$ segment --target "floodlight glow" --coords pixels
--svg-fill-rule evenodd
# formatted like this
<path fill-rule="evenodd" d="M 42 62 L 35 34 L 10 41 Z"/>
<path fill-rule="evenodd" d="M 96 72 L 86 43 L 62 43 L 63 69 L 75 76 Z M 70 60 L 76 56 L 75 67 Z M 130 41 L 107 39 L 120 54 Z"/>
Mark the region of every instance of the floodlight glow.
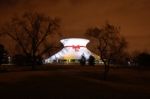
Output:
<path fill-rule="evenodd" d="M 53 55 L 47 59 L 46 58 L 45 63 L 51 63 L 55 61 L 62 60 L 68 60 L 73 59 L 77 60 L 81 59 L 81 56 L 84 55 L 87 60 L 91 54 L 92 55 L 97 59 L 99 59 L 99 56 L 98 56 L 87 49 L 86 46 L 89 42 L 89 41 L 88 39 L 78 38 L 70 38 L 66 39 L 63 39 L 59 41 L 64 45 L 64 48 L 57 53 Z"/>

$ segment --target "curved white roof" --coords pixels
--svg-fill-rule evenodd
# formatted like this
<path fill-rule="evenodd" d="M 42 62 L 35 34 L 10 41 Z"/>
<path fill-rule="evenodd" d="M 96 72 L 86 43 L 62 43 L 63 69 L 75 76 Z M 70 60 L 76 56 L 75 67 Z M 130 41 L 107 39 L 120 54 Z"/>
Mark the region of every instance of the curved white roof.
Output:
<path fill-rule="evenodd" d="M 78 38 L 66 38 L 68 39 L 63 39 L 59 41 L 65 46 L 78 45 L 82 46 L 86 46 L 87 44 L 88 42 L 89 44 L 89 40 L 88 39 Z"/>

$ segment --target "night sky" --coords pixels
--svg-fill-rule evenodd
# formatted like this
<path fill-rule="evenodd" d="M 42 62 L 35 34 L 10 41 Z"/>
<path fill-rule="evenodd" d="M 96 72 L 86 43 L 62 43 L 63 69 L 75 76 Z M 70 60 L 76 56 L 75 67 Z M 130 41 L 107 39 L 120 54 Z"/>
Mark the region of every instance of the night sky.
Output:
<path fill-rule="evenodd" d="M 121 27 L 121 34 L 126 38 L 129 43 L 129 51 L 133 51 L 137 50 L 144 51 L 149 51 L 150 53 L 150 0 L 0 0 L 0 24 L 2 25 L 3 23 L 11 18 L 11 16 L 22 13 L 25 11 L 31 10 L 35 11 L 40 12 L 53 17 L 57 17 L 61 19 L 61 26 L 62 32 L 64 37 L 85 37 L 83 36 L 87 28 L 97 26 L 101 26 L 107 21 L 108 21 L 113 24 Z"/>

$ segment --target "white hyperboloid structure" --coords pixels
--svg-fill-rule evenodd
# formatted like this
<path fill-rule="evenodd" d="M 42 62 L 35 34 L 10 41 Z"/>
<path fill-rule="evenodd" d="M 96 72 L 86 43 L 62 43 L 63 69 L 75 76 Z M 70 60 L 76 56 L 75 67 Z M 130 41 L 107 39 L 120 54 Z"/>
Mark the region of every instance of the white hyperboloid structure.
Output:
<path fill-rule="evenodd" d="M 45 63 L 52 63 L 54 62 L 63 63 L 61 62 L 65 63 L 69 63 L 76 62 L 83 56 L 87 59 L 88 59 L 90 55 L 94 56 L 96 60 L 98 60 L 100 63 L 100 57 L 97 55 L 88 50 L 86 46 L 89 42 L 89 40 L 88 39 L 78 38 L 70 38 L 66 39 L 63 39 L 59 41 L 64 45 L 64 48 L 58 52 L 47 59 L 46 58 Z"/>

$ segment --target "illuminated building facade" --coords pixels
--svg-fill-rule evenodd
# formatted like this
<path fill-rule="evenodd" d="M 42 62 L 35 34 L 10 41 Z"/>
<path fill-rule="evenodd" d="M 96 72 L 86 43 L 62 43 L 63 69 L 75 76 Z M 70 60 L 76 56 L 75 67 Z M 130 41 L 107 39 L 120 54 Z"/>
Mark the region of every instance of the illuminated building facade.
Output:
<path fill-rule="evenodd" d="M 47 59 L 46 58 L 45 63 L 51 63 L 55 62 L 60 63 L 75 63 L 79 62 L 79 61 L 83 55 L 86 59 L 86 60 L 88 59 L 90 55 L 94 56 L 96 60 L 100 60 L 99 56 L 95 54 L 88 50 L 86 46 L 89 42 L 89 40 L 88 39 L 78 38 L 70 38 L 66 39 L 63 39 L 59 41 L 63 44 L 64 48 L 58 52 Z"/>

